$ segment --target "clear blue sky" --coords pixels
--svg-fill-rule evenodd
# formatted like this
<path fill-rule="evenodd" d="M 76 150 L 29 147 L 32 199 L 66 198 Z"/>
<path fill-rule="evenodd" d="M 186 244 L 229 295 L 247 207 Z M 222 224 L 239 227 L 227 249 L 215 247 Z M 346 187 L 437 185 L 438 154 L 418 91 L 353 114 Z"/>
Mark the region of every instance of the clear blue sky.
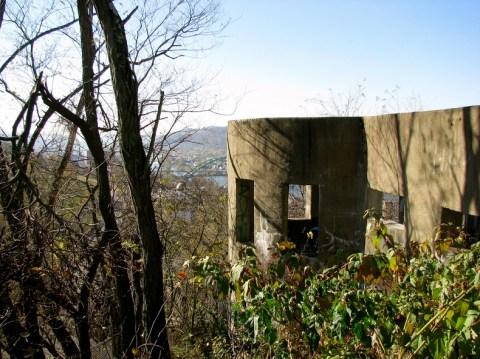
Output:
<path fill-rule="evenodd" d="M 208 117 L 214 124 L 225 125 L 227 120 L 260 117 L 315 115 L 320 109 L 315 105 L 306 103 L 305 99 L 313 97 L 327 98 L 329 89 L 339 92 L 346 92 L 365 80 L 368 110 L 373 111 L 375 96 L 384 96 L 384 91 L 400 86 L 400 98 L 419 96 L 426 110 L 480 104 L 480 1 L 476 0 L 416 0 L 224 0 L 224 14 L 233 20 L 225 32 L 223 43 L 202 61 L 221 71 L 218 80 L 220 93 L 242 97 L 235 115 L 222 118 Z"/>

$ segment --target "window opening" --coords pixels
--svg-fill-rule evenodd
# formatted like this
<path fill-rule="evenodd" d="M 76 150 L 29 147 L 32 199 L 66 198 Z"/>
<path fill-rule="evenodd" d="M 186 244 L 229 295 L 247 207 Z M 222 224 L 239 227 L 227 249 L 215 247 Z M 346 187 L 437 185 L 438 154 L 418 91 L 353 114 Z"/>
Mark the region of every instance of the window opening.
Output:
<path fill-rule="evenodd" d="M 288 218 L 306 218 L 306 185 L 294 184 L 289 184 L 288 193 Z"/>
<path fill-rule="evenodd" d="M 478 216 L 467 214 L 446 208 L 442 208 L 441 217 L 441 222 L 446 224 L 450 223 L 458 227 L 462 227 L 470 236 L 475 237 L 477 240 L 480 239 L 480 216 Z"/>
<path fill-rule="evenodd" d="M 465 221 L 464 223 L 465 231 L 478 240 L 480 240 L 480 216 L 476 216 L 467 214 L 465 217 Z"/>
<path fill-rule="evenodd" d="M 401 224 L 405 223 L 404 222 L 404 197 L 393 194 L 386 193 L 384 191 L 382 201 L 382 219 L 387 220 L 391 220 Z"/>
<path fill-rule="evenodd" d="M 254 239 L 254 181 L 243 179 L 236 179 L 236 236 L 237 240 L 243 243 L 253 243 Z"/>
<path fill-rule="evenodd" d="M 302 255 L 315 257 L 318 251 L 319 233 L 318 221 L 319 205 L 319 185 L 288 184 L 288 237 L 296 246 L 296 251 Z"/>

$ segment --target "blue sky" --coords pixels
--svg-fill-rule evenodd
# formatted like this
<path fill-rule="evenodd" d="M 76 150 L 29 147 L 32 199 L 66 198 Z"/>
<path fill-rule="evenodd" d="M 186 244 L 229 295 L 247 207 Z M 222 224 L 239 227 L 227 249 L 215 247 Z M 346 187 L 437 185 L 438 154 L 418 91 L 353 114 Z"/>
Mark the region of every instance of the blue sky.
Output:
<path fill-rule="evenodd" d="M 379 110 L 374 98 L 384 96 L 385 91 L 399 86 L 400 110 L 404 110 L 402 103 L 412 96 L 419 97 L 425 110 L 480 104 L 480 20 L 480 1 L 369 0 L 223 0 L 224 15 L 233 19 L 224 34 L 223 44 L 203 59 L 204 63 L 221 71 L 218 80 L 219 92 L 241 100 L 233 116 L 217 117 L 210 116 L 207 121 L 224 126 L 227 120 L 260 117 L 312 116 L 320 113 L 318 105 L 305 102 L 308 97 L 328 99 L 329 89 L 345 93 L 360 83 L 364 84 L 367 101 L 364 111 L 370 114 Z"/>

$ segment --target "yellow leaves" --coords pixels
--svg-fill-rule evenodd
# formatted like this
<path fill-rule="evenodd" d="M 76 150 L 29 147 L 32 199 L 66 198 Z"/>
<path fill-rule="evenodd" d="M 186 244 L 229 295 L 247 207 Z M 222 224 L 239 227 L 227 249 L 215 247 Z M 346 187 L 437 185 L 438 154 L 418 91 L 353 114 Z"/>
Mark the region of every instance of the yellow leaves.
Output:
<path fill-rule="evenodd" d="M 430 250 L 430 245 L 429 247 L 430 242 L 427 240 L 428 241 L 423 241 L 420 245 L 421 250 L 425 252 Z"/>
<path fill-rule="evenodd" d="M 389 263 L 390 269 L 394 272 L 398 271 L 399 265 L 398 267 L 397 258 L 398 257 L 394 256 L 389 259 Z"/>
<path fill-rule="evenodd" d="M 125 240 L 121 242 L 121 246 L 124 248 L 128 248 L 133 250 L 134 252 L 138 252 L 138 244 L 130 242 L 126 240 Z"/>
<path fill-rule="evenodd" d="M 381 249 L 381 245 L 382 239 L 388 248 L 394 248 L 395 244 L 393 236 L 388 233 L 388 227 L 383 223 L 382 219 L 375 214 L 375 218 L 373 215 L 366 212 L 367 217 L 363 217 L 368 219 L 366 230 L 366 235 L 371 238 L 373 243 L 373 247 L 377 250 Z"/>
<path fill-rule="evenodd" d="M 455 313 L 455 311 L 451 309 L 449 310 L 448 310 L 445 316 L 446 322 L 447 320 L 448 325 L 451 325 L 453 317 L 454 317 Z"/>
<path fill-rule="evenodd" d="M 391 271 L 397 275 L 403 273 L 407 270 L 407 266 L 408 266 L 407 260 L 403 252 L 391 250 L 389 253 L 388 257 L 389 261 L 389 267 Z"/>
<path fill-rule="evenodd" d="M 450 240 L 436 240 L 435 243 L 435 250 L 441 254 L 439 255 L 444 255 L 452 245 L 452 241 Z"/>
<path fill-rule="evenodd" d="M 55 256 L 63 254 L 66 250 L 67 248 L 65 240 L 62 237 L 58 236 L 54 238 L 53 249 L 53 253 Z"/>
<path fill-rule="evenodd" d="M 373 242 L 374 248 L 378 250 L 379 248 L 380 250 L 381 237 L 377 235 L 374 235 L 373 238 Z"/>
<path fill-rule="evenodd" d="M 141 353 L 139 349 L 135 347 L 131 349 L 132 355 L 135 357 L 139 356 Z"/>
<path fill-rule="evenodd" d="M 121 242 L 121 246 L 125 248 L 128 248 L 132 246 L 132 243 L 129 242 L 125 240 Z"/>
<path fill-rule="evenodd" d="M 381 271 L 377 262 L 376 261 L 374 256 L 370 255 L 367 255 L 363 257 L 360 265 L 359 270 L 358 278 L 361 278 L 368 286 L 371 282 L 381 276 Z"/>
<path fill-rule="evenodd" d="M 297 248 L 296 247 L 295 243 L 288 241 L 285 241 L 277 243 L 277 246 L 282 252 L 285 251 L 293 249 Z"/>
<path fill-rule="evenodd" d="M 45 269 L 42 267 L 32 267 L 30 270 L 33 272 L 39 273 L 37 272 L 41 272 Z"/>
<path fill-rule="evenodd" d="M 61 251 L 63 251 L 65 248 L 65 242 L 59 237 L 58 236 L 55 240 L 55 244 L 56 248 L 60 250 Z"/>
<path fill-rule="evenodd" d="M 105 264 L 103 267 L 105 275 L 108 277 L 115 278 L 114 274 L 113 276 L 112 267 L 109 265 Z"/>
<path fill-rule="evenodd" d="M 301 274 L 297 272 L 295 274 L 294 272 L 293 279 L 294 280 L 299 283 L 303 280 L 303 278 Z"/>
<path fill-rule="evenodd" d="M 408 320 L 405 324 L 404 330 L 411 336 L 414 331 L 415 328 L 413 324 L 409 321 Z"/>

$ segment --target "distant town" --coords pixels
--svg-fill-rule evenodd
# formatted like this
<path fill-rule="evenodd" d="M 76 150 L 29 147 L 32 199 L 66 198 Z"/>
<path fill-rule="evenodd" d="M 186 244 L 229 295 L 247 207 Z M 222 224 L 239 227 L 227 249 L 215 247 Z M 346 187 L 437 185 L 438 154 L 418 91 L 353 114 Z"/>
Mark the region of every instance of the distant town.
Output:
<path fill-rule="evenodd" d="M 181 174 L 186 177 L 199 176 L 226 176 L 227 165 L 226 154 L 227 148 L 226 133 L 227 127 L 211 127 L 199 131 L 192 136 L 189 140 L 179 146 L 175 152 L 170 155 L 165 165 L 168 170 L 177 174 Z"/>
<path fill-rule="evenodd" d="M 167 165 L 172 172 L 184 174 L 187 177 L 191 177 L 196 175 L 209 176 L 226 176 L 227 163 L 226 156 L 209 154 L 211 155 L 204 155 L 200 156 L 194 155 L 185 155 L 171 156 Z"/>

